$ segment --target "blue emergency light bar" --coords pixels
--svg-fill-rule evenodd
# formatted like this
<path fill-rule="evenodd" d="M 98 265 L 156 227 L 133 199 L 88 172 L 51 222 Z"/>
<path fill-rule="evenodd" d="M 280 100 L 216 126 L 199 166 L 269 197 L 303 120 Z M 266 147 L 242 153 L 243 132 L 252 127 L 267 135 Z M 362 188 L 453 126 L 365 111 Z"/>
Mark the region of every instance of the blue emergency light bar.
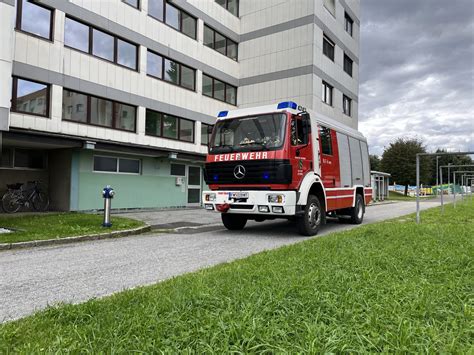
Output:
<path fill-rule="evenodd" d="M 229 111 L 223 111 L 219 112 L 218 116 L 219 118 L 224 117 L 226 117 L 227 116 Z"/>
<path fill-rule="evenodd" d="M 288 102 L 282 102 L 278 104 L 277 109 L 283 109 L 290 108 L 296 110 L 298 106 L 297 105 L 296 103 L 291 101 L 286 101 Z"/>

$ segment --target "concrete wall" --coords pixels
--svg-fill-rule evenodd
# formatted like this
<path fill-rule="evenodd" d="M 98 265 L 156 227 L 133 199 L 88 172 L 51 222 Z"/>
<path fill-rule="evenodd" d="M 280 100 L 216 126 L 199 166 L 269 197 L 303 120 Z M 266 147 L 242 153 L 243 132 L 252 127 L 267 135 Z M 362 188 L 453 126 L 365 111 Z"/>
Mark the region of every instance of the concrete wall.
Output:
<path fill-rule="evenodd" d="M 13 53 L 13 33 L 12 29 L 14 25 L 14 6 L 13 6 L 7 2 L 0 2 L 0 82 L 0 131 L 4 130 L 8 130 L 9 124 L 10 101 L 12 88 L 11 87 L 12 82 L 11 78 Z"/>

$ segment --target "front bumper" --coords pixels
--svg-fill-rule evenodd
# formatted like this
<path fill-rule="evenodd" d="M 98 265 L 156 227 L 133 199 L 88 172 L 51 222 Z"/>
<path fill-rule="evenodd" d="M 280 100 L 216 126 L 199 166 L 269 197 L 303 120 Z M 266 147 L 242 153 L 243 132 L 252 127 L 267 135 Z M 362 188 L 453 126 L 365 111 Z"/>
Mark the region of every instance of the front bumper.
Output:
<path fill-rule="evenodd" d="M 202 195 L 202 200 L 205 208 L 210 211 L 222 212 L 236 214 L 246 214 L 277 217 L 280 216 L 294 216 L 296 212 L 296 191 L 252 191 L 240 190 L 238 191 L 204 191 Z M 277 195 L 282 197 L 281 202 L 269 202 L 269 195 Z M 242 195 L 237 199 L 236 194 Z M 223 212 L 222 207 L 228 208 Z M 268 211 L 263 207 L 266 206 Z"/>

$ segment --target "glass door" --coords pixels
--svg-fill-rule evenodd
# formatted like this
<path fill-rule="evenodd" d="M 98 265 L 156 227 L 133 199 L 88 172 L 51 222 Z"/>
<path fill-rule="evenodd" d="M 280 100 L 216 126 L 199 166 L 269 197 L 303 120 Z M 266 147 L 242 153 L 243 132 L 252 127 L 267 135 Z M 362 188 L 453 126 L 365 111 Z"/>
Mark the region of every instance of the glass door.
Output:
<path fill-rule="evenodd" d="M 201 199 L 201 167 L 193 166 L 188 166 L 187 177 L 187 199 L 188 205 L 200 205 Z"/>

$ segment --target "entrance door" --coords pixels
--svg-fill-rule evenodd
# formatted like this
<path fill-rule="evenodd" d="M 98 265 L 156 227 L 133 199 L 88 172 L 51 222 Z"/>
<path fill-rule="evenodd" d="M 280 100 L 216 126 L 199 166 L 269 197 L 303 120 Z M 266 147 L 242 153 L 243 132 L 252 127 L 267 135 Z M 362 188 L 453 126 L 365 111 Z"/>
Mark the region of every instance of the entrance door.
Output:
<path fill-rule="evenodd" d="M 187 199 L 188 205 L 200 205 L 201 199 L 201 167 L 193 166 L 187 166 Z"/>

